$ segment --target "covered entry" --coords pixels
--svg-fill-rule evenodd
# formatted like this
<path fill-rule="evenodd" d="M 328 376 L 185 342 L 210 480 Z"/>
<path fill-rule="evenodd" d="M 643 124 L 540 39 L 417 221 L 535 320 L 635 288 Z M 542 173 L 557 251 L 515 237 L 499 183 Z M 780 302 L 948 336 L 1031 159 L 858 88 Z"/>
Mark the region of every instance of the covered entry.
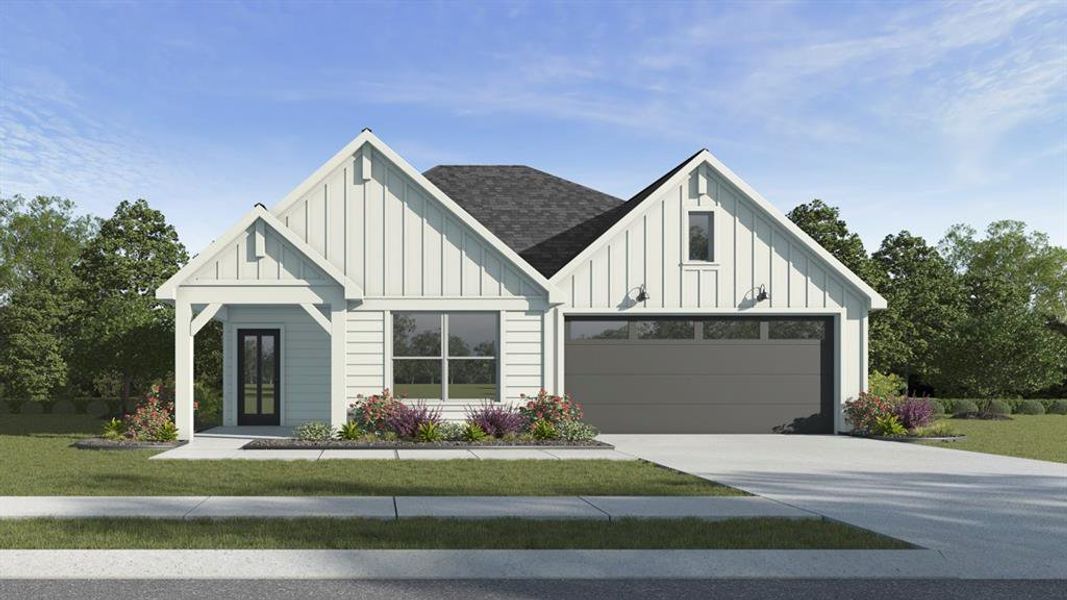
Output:
<path fill-rule="evenodd" d="M 784 430 L 808 433 L 829 433 L 833 432 L 834 344 L 832 317 L 742 317 L 674 316 L 631 318 L 603 317 L 573 317 L 566 320 L 565 390 L 585 408 L 586 420 L 608 433 L 767 433 Z"/>

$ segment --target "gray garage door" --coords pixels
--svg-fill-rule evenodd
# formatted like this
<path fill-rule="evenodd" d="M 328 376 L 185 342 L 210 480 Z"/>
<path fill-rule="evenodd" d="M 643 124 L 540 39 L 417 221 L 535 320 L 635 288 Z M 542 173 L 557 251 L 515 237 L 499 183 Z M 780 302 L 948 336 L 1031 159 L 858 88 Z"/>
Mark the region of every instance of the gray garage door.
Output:
<path fill-rule="evenodd" d="M 567 392 L 584 407 L 587 421 L 608 433 L 766 433 L 783 430 L 807 433 L 832 433 L 833 371 L 833 328 L 831 318 L 724 318 L 690 317 L 645 319 L 583 318 L 566 320 L 565 375 Z"/>

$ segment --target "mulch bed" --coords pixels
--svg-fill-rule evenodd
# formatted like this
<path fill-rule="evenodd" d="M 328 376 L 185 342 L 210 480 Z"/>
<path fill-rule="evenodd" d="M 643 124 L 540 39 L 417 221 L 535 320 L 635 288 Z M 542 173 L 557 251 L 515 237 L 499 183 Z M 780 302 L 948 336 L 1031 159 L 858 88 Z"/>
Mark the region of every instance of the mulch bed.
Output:
<path fill-rule="evenodd" d="M 343 440 L 311 441 L 292 439 L 254 439 L 241 448 L 249 450 L 291 449 L 313 449 L 317 450 L 340 449 L 459 449 L 504 448 L 567 449 L 614 449 L 613 445 L 594 440 L 567 442 L 558 440 L 526 441 L 489 440 L 475 443 L 463 441 L 419 442 L 398 440 L 394 441 L 356 441 Z"/>
<path fill-rule="evenodd" d="M 867 439 L 898 442 L 909 443 L 916 443 L 926 441 L 930 441 L 953 442 L 965 439 L 966 435 L 961 435 L 954 436 L 931 437 L 913 436 L 855 436 L 858 437 L 863 437 Z"/>
<path fill-rule="evenodd" d="M 75 448 L 89 450 L 126 450 L 149 449 L 168 449 L 177 447 L 186 443 L 185 441 L 165 442 L 157 442 L 126 440 L 110 440 L 102 438 L 86 438 L 75 442 L 70 446 Z"/>

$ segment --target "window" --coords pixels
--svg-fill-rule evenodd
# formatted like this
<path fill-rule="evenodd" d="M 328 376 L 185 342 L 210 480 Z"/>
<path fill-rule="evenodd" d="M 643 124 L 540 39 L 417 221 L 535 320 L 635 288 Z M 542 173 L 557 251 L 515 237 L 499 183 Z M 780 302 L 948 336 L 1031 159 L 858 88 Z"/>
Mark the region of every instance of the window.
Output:
<path fill-rule="evenodd" d="M 568 321 L 569 339 L 574 340 L 628 339 L 629 335 L 628 321 L 624 320 L 575 320 Z"/>
<path fill-rule="evenodd" d="M 693 340 L 695 335 L 694 322 L 687 320 L 658 320 L 654 321 L 636 321 L 632 324 L 636 329 L 636 338 L 642 339 Z"/>
<path fill-rule="evenodd" d="M 714 213 L 708 212 L 689 212 L 689 261 L 714 262 Z"/>
<path fill-rule="evenodd" d="M 704 320 L 703 325 L 703 339 L 708 340 L 731 339 L 760 339 L 761 335 L 760 328 L 760 321 L 751 319 L 720 318 Z"/>
<path fill-rule="evenodd" d="M 769 320 L 768 339 L 799 339 L 820 340 L 824 339 L 825 333 L 825 322 L 821 320 L 804 319 L 800 320 L 787 319 L 789 320 Z"/>
<path fill-rule="evenodd" d="M 413 399 L 497 399 L 497 374 L 498 322 L 496 313 L 450 313 L 394 312 L 393 317 L 393 391 L 400 396 Z"/>

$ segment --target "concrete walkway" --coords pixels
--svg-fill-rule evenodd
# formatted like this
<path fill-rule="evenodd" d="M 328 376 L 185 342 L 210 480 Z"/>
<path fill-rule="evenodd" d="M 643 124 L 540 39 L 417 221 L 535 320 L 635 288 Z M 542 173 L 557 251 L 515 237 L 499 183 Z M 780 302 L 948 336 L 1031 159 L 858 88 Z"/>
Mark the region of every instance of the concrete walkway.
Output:
<path fill-rule="evenodd" d="M 151 460 L 310 460 L 354 459 L 359 460 L 447 460 L 451 459 L 542 460 L 572 460 L 589 459 L 612 460 L 635 460 L 635 457 L 610 449 L 596 448 L 540 449 L 534 447 L 522 448 L 435 449 L 400 449 L 282 450 L 245 450 L 241 447 L 254 439 L 278 439 L 292 436 L 291 428 L 275 427 L 218 427 L 196 434 L 188 444 L 151 456 Z"/>
<path fill-rule="evenodd" d="M 245 579 L 249 580 L 312 579 L 530 579 L 755 578 L 877 578 L 900 579 L 957 577 L 940 553 L 927 550 L 459 550 L 0 550 L 0 579 Z"/>
<path fill-rule="evenodd" d="M 835 436 L 742 435 L 604 435 L 604 439 L 623 452 L 796 507 L 942 552 L 958 572 L 986 578 L 1067 578 L 1067 464 L 1030 460 L 950 449 Z"/>
<path fill-rule="evenodd" d="M 285 496 L 75 496 L 67 497 L 51 496 L 33 497 L 9 496 L 0 498 L 0 519 L 47 518 L 134 517 L 180 519 L 215 518 L 289 518 L 312 517 L 391 519 L 424 517 L 482 519 L 486 518 L 571 519 L 609 520 L 624 518 L 676 518 L 691 517 L 712 520 L 759 517 L 815 519 L 818 515 L 755 496 L 713 497 L 635 497 L 579 496 L 526 497 L 518 496 Z"/>

